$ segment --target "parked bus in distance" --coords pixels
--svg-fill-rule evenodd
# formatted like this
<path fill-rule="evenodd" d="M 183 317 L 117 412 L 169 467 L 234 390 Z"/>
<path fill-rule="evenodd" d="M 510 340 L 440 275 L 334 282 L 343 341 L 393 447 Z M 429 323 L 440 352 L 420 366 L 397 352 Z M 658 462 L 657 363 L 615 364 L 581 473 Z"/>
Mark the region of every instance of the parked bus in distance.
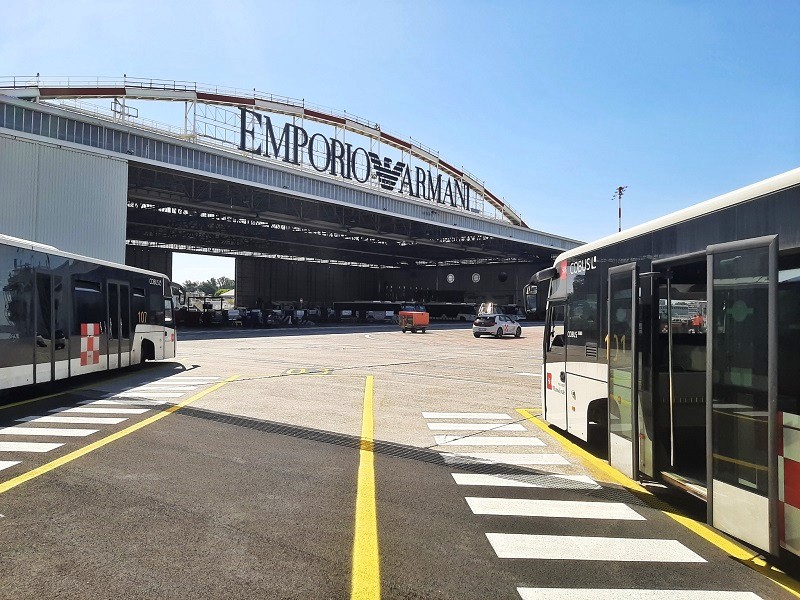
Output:
<path fill-rule="evenodd" d="M 495 314 L 501 314 L 513 317 L 516 320 L 521 320 L 526 318 L 526 312 L 520 307 L 514 304 L 502 304 L 494 302 L 484 302 L 479 305 L 478 311 L 478 315 Z"/>
<path fill-rule="evenodd" d="M 472 322 L 476 316 L 476 309 L 474 304 L 468 303 L 434 302 L 427 302 L 425 305 L 427 311 L 430 315 L 431 319 L 467 321 Z"/>
<path fill-rule="evenodd" d="M 156 273 L 59 251 L 53 247 L 0 234 L 0 287 L 3 293 L 3 309 L 0 313 L 0 390 L 61 379 L 87 373 L 120 368 L 175 356 L 176 340 L 173 313 L 173 290 L 167 276 Z"/>
<path fill-rule="evenodd" d="M 342 321 L 367 322 L 393 322 L 401 309 L 401 304 L 397 302 L 379 301 L 348 301 L 346 302 L 334 302 L 334 310 L 336 318 Z"/>
<path fill-rule="evenodd" d="M 560 254 L 552 267 L 535 274 L 531 283 L 550 281 L 544 334 L 542 390 L 545 421 L 584 440 L 598 440 L 607 445 L 610 464 L 629 477 L 662 480 L 706 500 L 709 524 L 770 554 L 800 555 L 800 384 L 796 371 L 800 362 L 800 168 Z"/>

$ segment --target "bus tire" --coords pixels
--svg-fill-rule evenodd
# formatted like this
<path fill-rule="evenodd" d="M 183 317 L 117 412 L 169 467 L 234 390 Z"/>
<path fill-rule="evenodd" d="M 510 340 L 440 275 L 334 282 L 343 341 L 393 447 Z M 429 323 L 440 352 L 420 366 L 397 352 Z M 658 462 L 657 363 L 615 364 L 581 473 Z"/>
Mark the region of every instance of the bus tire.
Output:
<path fill-rule="evenodd" d="M 502 328 L 498 328 L 495 334 L 495 337 L 499 339 L 500 337 L 501 339 L 503 335 L 503 331 Z"/>
<path fill-rule="evenodd" d="M 515 332 L 514 337 L 516 338 L 520 338 L 522 332 L 521 327 L 518 327 Z"/>
<path fill-rule="evenodd" d="M 475 333 L 474 331 L 473 335 L 475 338 L 479 338 L 481 334 L 479 333 Z"/>
<path fill-rule="evenodd" d="M 136 368 L 141 368 L 147 360 L 155 360 L 155 346 L 152 341 L 146 339 L 142 341 L 140 349 L 140 359 L 139 366 Z"/>

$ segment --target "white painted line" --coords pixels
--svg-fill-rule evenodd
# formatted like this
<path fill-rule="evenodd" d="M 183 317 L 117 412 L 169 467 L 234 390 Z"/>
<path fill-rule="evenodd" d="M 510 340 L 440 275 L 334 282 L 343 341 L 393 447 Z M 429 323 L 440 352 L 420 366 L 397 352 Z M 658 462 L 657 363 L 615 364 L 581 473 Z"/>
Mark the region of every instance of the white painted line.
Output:
<path fill-rule="evenodd" d="M 568 460 L 559 454 L 547 453 L 538 454 L 532 453 L 454 453 L 453 456 L 460 457 L 466 457 L 499 463 L 515 465 L 566 465 L 570 464 Z"/>
<path fill-rule="evenodd" d="M 751 592 L 741 591 L 685 590 L 640 589 L 544 588 L 520 588 L 516 588 L 522 600 L 673 600 L 677 599 L 686 600 L 762 600 L 761 597 Z"/>
<path fill-rule="evenodd" d="M 511 437 L 489 436 L 471 436 L 467 437 L 448 435 L 433 436 L 437 445 L 487 446 L 545 446 L 545 443 L 536 437 Z"/>
<path fill-rule="evenodd" d="M 79 413 L 102 414 L 126 414 L 131 415 L 138 414 L 142 414 L 152 409 L 145 408 L 118 408 L 112 407 L 106 408 L 82 406 L 70 408 L 64 407 L 50 410 L 49 413 Z"/>
<path fill-rule="evenodd" d="M 43 436 L 70 437 L 84 437 L 99 431 L 95 429 L 56 428 L 34 427 L 14 426 L 8 427 L 0 428 L 0 435 L 20 435 Z"/>
<path fill-rule="evenodd" d="M 179 381 L 184 382 L 195 381 L 201 383 L 206 383 L 212 381 L 217 381 L 222 378 L 215 376 L 202 377 L 196 376 L 189 376 L 176 375 L 161 379 L 150 383 L 159 383 L 174 381 Z"/>
<path fill-rule="evenodd" d="M 487 515 L 556 518 L 641 521 L 646 520 L 645 518 L 623 503 L 550 500 L 502 498 L 466 497 L 465 499 L 475 515 Z"/>
<path fill-rule="evenodd" d="M 456 485 L 477 486 L 515 487 L 562 489 L 601 489 L 601 486 L 589 477 L 582 475 L 536 474 L 507 474 L 495 475 L 471 473 L 451 473 Z"/>
<path fill-rule="evenodd" d="M 0 470 L 5 470 L 3 469 L 9 468 L 15 465 L 20 464 L 21 461 L 0 461 Z"/>
<path fill-rule="evenodd" d="M 484 419 L 511 420 L 510 416 L 504 413 L 493 413 L 465 412 L 461 413 L 457 412 L 450 413 L 438 412 L 423 412 L 422 415 L 424 419 L 458 419 L 462 418 L 467 419 Z"/>
<path fill-rule="evenodd" d="M 537 377 L 541 377 L 541 373 L 521 372 L 517 372 L 516 375 L 525 376 Z"/>
<path fill-rule="evenodd" d="M 128 399 L 130 400 L 116 399 L 104 399 L 100 400 L 86 400 L 77 403 L 80 405 L 98 405 L 102 406 L 106 405 L 127 406 L 146 406 L 159 407 L 165 405 L 164 401 L 149 400 L 145 399 L 136 400 Z"/>
<path fill-rule="evenodd" d="M 151 392 L 139 391 L 137 392 L 124 392 L 116 394 L 115 397 L 120 398 L 143 398 L 147 399 L 166 398 L 178 398 L 184 395 L 181 393 L 171 393 Z"/>
<path fill-rule="evenodd" d="M 658 562 L 705 563 L 704 559 L 676 540 L 575 536 L 487 533 L 486 536 L 499 558 L 575 560 L 584 560 L 618 562 Z"/>
<path fill-rule="evenodd" d="M 149 385 L 136 388 L 131 388 L 122 393 L 143 392 L 178 392 L 193 391 L 199 388 L 196 386 L 164 385 L 154 386 L 156 385 Z"/>
<path fill-rule="evenodd" d="M 51 443 L 29 442 L 0 442 L 0 451 L 11 452 L 26 452 L 45 453 L 64 445 L 63 443 Z"/>
<path fill-rule="evenodd" d="M 113 425 L 118 424 L 128 419 L 126 418 L 100 417 L 64 416 L 57 416 L 52 415 L 48 416 L 35 416 L 16 419 L 17 422 L 55 423 L 66 424 L 80 424 Z"/>
<path fill-rule="evenodd" d="M 429 429 L 441 431 L 452 430 L 475 431 L 527 431 L 520 423 L 507 424 L 491 423 L 457 423 L 433 422 L 428 424 Z"/>
<path fill-rule="evenodd" d="M 179 388 L 183 386 L 191 387 L 189 389 L 194 389 L 202 385 L 206 385 L 206 382 L 183 381 L 173 380 L 160 380 L 146 383 L 142 383 L 139 387 L 160 387 Z"/>

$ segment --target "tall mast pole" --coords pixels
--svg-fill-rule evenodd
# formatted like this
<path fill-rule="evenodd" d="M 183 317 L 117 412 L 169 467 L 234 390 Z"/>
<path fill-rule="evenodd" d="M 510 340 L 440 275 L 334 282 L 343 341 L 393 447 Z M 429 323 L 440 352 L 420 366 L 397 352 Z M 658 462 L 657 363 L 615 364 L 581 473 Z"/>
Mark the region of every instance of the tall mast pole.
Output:
<path fill-rule="evenodd" d="M 621 232 L 622 208 L 621 205 L 621 201 L 623 194 L 627 188 L 627 186 L 619 186 L 612 197 L 612 199 L 616 198 L 618 202 L 618 232 Z"/>

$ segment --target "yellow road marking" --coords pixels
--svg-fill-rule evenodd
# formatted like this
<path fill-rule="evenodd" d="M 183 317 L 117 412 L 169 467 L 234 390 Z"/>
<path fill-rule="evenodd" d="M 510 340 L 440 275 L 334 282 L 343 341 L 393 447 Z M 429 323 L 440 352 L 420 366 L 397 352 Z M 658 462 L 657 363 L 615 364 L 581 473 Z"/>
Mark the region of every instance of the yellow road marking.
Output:
<path fill-rule="evenodd" d="M 356 505 L 351 592 L 351 600 L 380 600 L 380 570 L 378 540 L 375 485 L 374 454 L 373 375 L 366 378 L 363 408 Z"/>
<path fill-rule="evenodd" d="M 30 480 L 45 474 L 76 459 L 119 439 L 169 415 L 183 407 L 224 386 L 228 383 L 237 379 L 239 375 L 235 375 L 204 390 L 181 402 L 166 409 L 161 412 L 135 424 L 43 465 L 0 484 L 0 494 L 1 494 Z"/>
<path fill-rule="evenodd" d="M 800 583 L 776 567 L 768 563 L 758 555 L 728 539 L 705 524 L 676 512 L 667 504 L 657 498 L 648 490 L 612 467 L 606 462 L 593 455 L 550 428 L 546 423 L 533 415 L 527 409 L 515 409 L 519 414 L 559 443 L 568 451 L 578 456 L 595 471 L 603 474 L 610 480 L 636 493 L 643 501 L 706 540 L 743 564 L 755 570 L 800 599 Z"/>

